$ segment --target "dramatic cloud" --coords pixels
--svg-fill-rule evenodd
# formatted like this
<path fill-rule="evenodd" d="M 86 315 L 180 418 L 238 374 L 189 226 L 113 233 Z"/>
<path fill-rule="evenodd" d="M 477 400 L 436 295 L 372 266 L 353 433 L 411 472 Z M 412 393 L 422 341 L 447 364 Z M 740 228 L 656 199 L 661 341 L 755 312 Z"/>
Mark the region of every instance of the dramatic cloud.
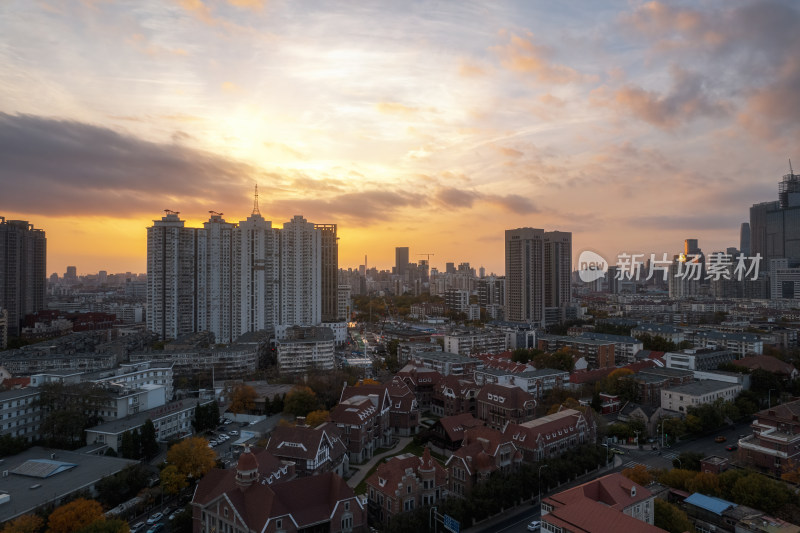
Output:
<path fill-rule="evenodd" d="M 725 116 L 728 112 L 728 104 L 709 95 L 707 78 L 697 73 L 691 72 L 674 65 L 671 69 L 672 85 L 669 91 L 665 93 L 649 91 L 637 86 L 627 85 L 613 92 L 611 104 L 655 126 L 666 129 L 671 129 L 701 118 L 717 118 Z M 604 91 L 595 92 L 602 102 Z"/>
<path fill-rule="evenodd" d="M 179 145 L 165 145 L 145 141 L 107 129 L 73 121 L 0 113 L 0 180 L 3 184 L 3 193 L 0 197 L 0 208 L 49 215 L 83 214 L 125 216 L 152 212 L 163 208 L 184 209 L 171 205 L 179 200 L 180 205 L 199 209 L 219 203 L 242 202 L 242 191 L 248 191 L 260 173 L 252 166 Z"/>

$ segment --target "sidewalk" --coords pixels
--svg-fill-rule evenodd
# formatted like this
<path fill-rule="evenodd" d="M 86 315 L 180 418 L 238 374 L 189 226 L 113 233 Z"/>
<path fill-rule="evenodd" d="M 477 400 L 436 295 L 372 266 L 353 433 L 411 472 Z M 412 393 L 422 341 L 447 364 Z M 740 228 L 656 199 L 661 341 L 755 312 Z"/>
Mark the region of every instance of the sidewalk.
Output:
<path fill-rule="evenodd" d="M 375 456 L 366 463 L 357 465 L 358 470 L 354 475 L 347 480 L 348 486 L 354 488 L 364 479 L 371 468 L 385 457 L 395 455 L 412 441 L 412 437 L 404 437 L 399 439 L 397 444 L 387 452 Z M 352 465 L 351 468 L 355 468 Z"/>

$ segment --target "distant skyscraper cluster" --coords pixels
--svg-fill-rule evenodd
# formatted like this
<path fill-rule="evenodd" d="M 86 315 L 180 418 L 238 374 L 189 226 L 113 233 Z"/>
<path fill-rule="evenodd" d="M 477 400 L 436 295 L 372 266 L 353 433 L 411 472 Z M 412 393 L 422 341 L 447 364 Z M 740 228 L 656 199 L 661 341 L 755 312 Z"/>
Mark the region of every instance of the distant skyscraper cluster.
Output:
<path fill-rule="evenodd" d="M 0 217 L 0 343 L 4 343 L 4 339 L 9 336 L 18 336 L 21 330 L 20 324 L 25 315 L 39 311 L 45 307 L 46 299 L 46 239 L 45 232 L 22 220 L 10 220 Z M 7 324 L 4 329 L 3 323 Z"/>
<path fill-rule="evenodd" d="M 800 262 L 800 175 L 794 173 L 790 170 L 789 174 L 784 175 L 782 180 L 779 184 L 779 200 L 755 204 L 750 209 L 750 246 L 752 255 L 759 254 L 766 260 L 768 266 L 769 261 L 773 259 L 786 259 L 792 262 Z"/>
<path fill-rule="evenodd" d="M 164 338 L 174 339 L 181 335 L 197 331 L 212 331 L 217 342 L 227 343 L 247 332 L 273 329 L 278 326 L 313 326 L 347 319 L 339 316 L 338 295 L 338 247 L 335 224 L 314 224 L 297 215 L 277 229 L 260 214 L 256 197 L 252 215 L 237 224 L 226 222 L 220 213 L 211 212 L 211 218 L 200 228 L 187 228 L 177 212 L 167 211 L 165 216 L 148 228 L 147 327 Z"/>
<path fill-rule="evenodd" d="M 567 318 L 571 296 L 572 256 L 572 234 L 568 232 L 553 231 L 549 232 L 542 229 L 528 228 L 519 228 L 505 231 L 505 261 L 506 275 L 505 298 L 505 320 L 542 325 L 557 323 Z"/>

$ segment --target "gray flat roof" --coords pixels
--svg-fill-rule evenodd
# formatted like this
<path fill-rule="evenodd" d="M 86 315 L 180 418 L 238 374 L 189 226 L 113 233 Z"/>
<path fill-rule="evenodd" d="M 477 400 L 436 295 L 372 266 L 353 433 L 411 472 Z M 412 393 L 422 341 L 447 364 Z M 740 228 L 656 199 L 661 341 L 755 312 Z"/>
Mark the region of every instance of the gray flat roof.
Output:
<path fill-rule="evenodd" d="M 711 393 L 737 386 L 742 387 L 739 384 L 714 380 L 702 380 L 692 383 L 678 386 L 667 389 L 668 391 L 682 393 L 695 396 Z"/>
<path fill-rule="evenodd" d="M 0 479 L 0 491 L 11 496 L 10 502 L 0 506 L 0 524 L 17 516 L 30 512 L 34 509 L 54 499 L 91 486 L 101 478 L 115 474 L 130 465 L 138 464 L 138 461 L 102 456 L 88 455 L 62 450 L 33 447 L 17 455 L 5 458 L 0 465 L 0 469 L 10 473 Z M 55 454 L 56 461 L 74 464 L 78 466 L 45 478 L 24 476 L 10 472 L 31 460 L 51 460 L 51 454 Z M 35 484 L 40 486 L 34 489 Z"/>
<path fill-rule="evenodd" d="M 124 418 L 107 422 L 85 430 L 109 434 L 119 434 L 144 424 L 147 419 L 155 421 L 177 412 L 192 408 L 198 404 L 203 405 L 210 402 L 210 400 L 202 401 L 197 398 L 188 398 L 167 403 L 163 406 L 138 413 L 134 415 Z"/>
<path fill-rule="evenodd" d="M 33 394 L 37 394 L 41 391 L 35 387 L 25 387 L 27 388 L 10 390 L 8 391 L 0 392 L 0 402 L 4 401 L 13 400 L 19 398 L 23 398 L 29 396 Z"/>
<path fill-rule="evenodd" d="M 416 352 L 415 357 L 422 359 L 430 359 L 444 362 L 459 363 L 482 363 L 482 361 L 462 355 L 449 352 L 437 351 L 432 351 L 428 352 Z"/>

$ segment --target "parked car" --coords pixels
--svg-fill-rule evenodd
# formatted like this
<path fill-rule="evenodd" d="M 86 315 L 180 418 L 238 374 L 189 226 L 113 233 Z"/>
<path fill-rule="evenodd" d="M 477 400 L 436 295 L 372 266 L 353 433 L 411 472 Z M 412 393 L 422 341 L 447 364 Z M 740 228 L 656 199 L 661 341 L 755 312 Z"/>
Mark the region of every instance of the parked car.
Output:
<path fill-rule="evenodd" d="M 130 528 L 131 533 L 138 533 L 138 532 L 143 530 L 145 526 L 145 522 L 138 522 L 138 523 L 132 525 Z"/>
<path fill-rule="evenodd" d="M 216 440 L 213 440 L 213 439 L 209 441 L 209 445 L 211 445 L 213 447 L 218 445 L 220 443 Z"/>
<path fill-rule="evenodd" d="M 169 520 L 171 521 L 175 519 L 182 511 L 183 510 L 179 509 L 170 514 L 170 515 L 168 519 Z"/>
<path fill-rule="evenodd" d="M 734 444 L 726 446 L 726 450 L 729 451 L 736 451 L 738 448 L 738 446 Z"/>
<path fill-rule="evenodd" d="M 613 448 L 609 450 L 614 454 L 625 455 L 625 452 L 622 450 L 617 448 Z"/>
<path fill-rule="evenodd" d="M 726 437 L 721 435 L 715 438 L 715 442 L 720 443 L 724 442 L 726 441 Z"/>
<path fill-rule="evenodd" d="M 527 525 L 527 530 L 530 531 L 539 531 L 541 526 L 541 522 L 539 521 L 534 520 Z"/>
<path fill-rule="evenodd" d="M 239 435 L 239 431 L 237 430 L 232 430 L 228 433 L 233 436 L 237 436 Z"/>
<path fill-rule="evenodd" d="M 147 530 L 147 533 L 159 533 L 164 530 L 164 524 L 158 523 L 156 524 L 155 524 Z"/>
<path fill-rule="evenodd" d="M 152 515 L 146 521 L 148 525 L 152 525 L 156 523 L 162 519 L 163 518 L 163 514 L 161 512 L 157 512 Z"/>

